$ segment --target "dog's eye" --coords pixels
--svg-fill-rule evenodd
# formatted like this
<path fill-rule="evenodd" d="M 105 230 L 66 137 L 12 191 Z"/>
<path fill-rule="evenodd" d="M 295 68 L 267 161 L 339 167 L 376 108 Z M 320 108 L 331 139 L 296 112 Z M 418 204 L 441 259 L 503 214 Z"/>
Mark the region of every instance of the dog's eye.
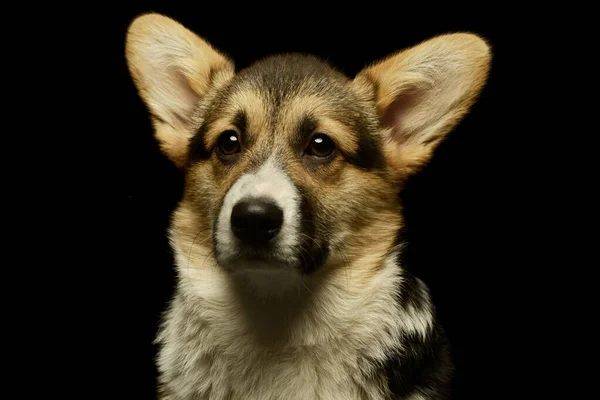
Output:
<path fill-rule="evenodd" d="M 311 155 L 316 157 L 320 157 L 322 158 L 330 156 L 335 150 L 335 144 L 332 139 L 328 136 L 322 133 L 318 133 L 312 137 L 306 149 L 305 154 Z"/>
<path fill-rule="evenodd" d="M 240 142 L 238 136 L 236 132 L 232 130 L 229 130 L 224 132 L 219 136 L 217 144 L 218 151 L 225 155 L 232 155 L 241 151 L 241 147 Z"/>

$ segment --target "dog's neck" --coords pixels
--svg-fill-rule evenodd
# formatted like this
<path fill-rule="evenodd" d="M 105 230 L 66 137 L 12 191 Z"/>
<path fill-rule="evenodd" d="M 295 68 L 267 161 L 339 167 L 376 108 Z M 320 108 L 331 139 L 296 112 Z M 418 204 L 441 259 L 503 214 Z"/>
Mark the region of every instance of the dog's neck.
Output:
<path fill-rule="evenodd" d="M 255 345 L 270 347 L 276 346 L 281 347 L 315 345 L 342 338 L 360 326 L 357 336 L 386 331 L 392 336 L 396 336 L 399 327 L 392 322 L 397 320 L 397 310 L 393 305 L 402 277 L 402 271 L 396 260 L 396 252 L 391 252 L 378 267 L 371 266 L 372 277 L 361 286 L 352 286 L 353 265 L 321 271 L 314 277 L 293 276 L 288 273 L 258 272 L 261 276 L 253 275 L 256 271 L 233 275 L 221 269 L 218 265 L 206 262 L 202 268 L 189 267 L 179 269 L 179 286 L 180 306 L 192 310 L 201 310 L 202 324 L 218 332 L 219 342 L 249 340 Z M 273 290 L 271 285 L 276 285 L 279 289 Z"/>

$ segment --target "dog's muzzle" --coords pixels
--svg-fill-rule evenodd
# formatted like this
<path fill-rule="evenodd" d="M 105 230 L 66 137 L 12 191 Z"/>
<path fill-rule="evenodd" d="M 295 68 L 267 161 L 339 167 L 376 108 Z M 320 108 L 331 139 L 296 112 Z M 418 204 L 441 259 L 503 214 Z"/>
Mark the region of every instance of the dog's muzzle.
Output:
<path fill-rule="evenodd" d="M 229 190 L 224 198 L 215 227 L 215 254 L 218 262 L 228 270 L 237 271 L 248 269 L 275 269 L 283 267 L 290 268 L 297 266 L 299 262 L 300 212 L 301 197 L 294 184 L 274 160 L 268 160 L 258 169 L 241 175 Z"/>

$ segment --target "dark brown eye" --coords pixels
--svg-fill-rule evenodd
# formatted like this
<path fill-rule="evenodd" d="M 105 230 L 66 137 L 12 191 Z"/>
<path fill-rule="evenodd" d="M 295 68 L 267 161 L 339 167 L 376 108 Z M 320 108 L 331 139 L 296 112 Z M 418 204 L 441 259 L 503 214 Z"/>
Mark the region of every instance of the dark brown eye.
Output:
<path fill-rule="evenodd" d="M 313 136 L 310 141 L 305 152 L 305 154 L 323 158 L 330 156 L 335 150 L 335 144 L 331 138 L 324 134 L 320 133 Z"/>
<path fill-rule="evenodd" d="M 224 155 L 232 155 L 241 151 L 241 147 L 240 143 L 239 138 L 236 132 L 232 130 L 229 130 L 224 132 L 220 135 L 218 139 L 217 146 L 218 150 Z"/>

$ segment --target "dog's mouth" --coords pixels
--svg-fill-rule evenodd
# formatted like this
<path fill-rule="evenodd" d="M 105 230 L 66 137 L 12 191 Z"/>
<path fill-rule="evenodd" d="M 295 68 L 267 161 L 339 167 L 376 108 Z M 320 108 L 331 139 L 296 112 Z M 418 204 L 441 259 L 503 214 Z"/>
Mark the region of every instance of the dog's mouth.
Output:
<path fill-rule="evenodd" d="M 231 252 L 227 255 L 216 252 L 218 264 L 227 270 L 233 272 L 237 272 L 243 270 L 259 270 L 266 271 L 287 270 L 292 271 L 299 267 L 296 257 L 281 258 L 273 249 L 265 248 L 257 248 L 247 247 L 242 245 L 237 248 L 235 252 Z"/>
<path fill-rule="evenodd" d="M 312 272 L 316 271 L 327 256 L 321 252 L 321 257 L 314 252 L 309 255 L 310 249 L 301 249 L 297 247 L 288 249 L 282 249 L 275 240 L 271 246 L 256 247 L 238 242 L 234 247 L 234 251 L 224 253 L 216 252 L 217 262 L 229 275 L 236 288 L 242 293 L 260 297 L 265 296 L 269 298 L 291 295 L 296 296 L 306 288 Z M 290 255 L 283 256 L 286 252 Z"/>
<path fill-rule="evenodd" d="M 245 271 L 280 272 L 287 271 L 291 273 L 305 275 L 312 273 L 325 263 L 329 255 L 329 246 L 325 243 L 316 246 L 317 240 L 313 238 L 310 242 L 314 245 L 309 247 L 308 243 L 298 243 L 289 247 L 283 247 L 276 238 L 266 243 L 248 243 L 238 240 L 231 240 L 225 252 L 221 250 L 226 247 L 221 243 L 215 241 L 215 253 L 218 264 L 228 271 L 233 272 Z"/>

